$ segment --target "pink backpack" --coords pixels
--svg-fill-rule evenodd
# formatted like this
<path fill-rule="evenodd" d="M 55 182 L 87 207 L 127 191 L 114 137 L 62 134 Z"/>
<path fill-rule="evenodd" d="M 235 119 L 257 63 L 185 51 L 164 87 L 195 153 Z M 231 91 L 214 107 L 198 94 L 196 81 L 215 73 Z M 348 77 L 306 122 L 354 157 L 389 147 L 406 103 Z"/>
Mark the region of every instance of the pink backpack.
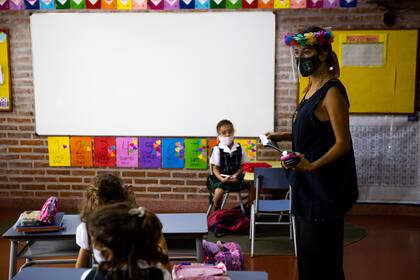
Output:
<path fill-rule="evenodd" d="M 52 196 L 47 199 L 42 208 L 41 211 L 40 215 L 39 220 L 42 224 L 48 225 L 53 223 L 56 214 L 58 210 L 59 205 L 58 202 L 58 198 L 54 196 Z"/>
<path fill-rule="evenodd" d="M 249 228 L 250 222 L 248 217 L 244 215 L 239 206 L 231 209 L 227 209 L 217 210 L 211 213 L 208 217 L 208 229 L 214 232 L 216 237 L 220 237 L 225 234 L 240 233 L 249 233 Z"/>
<path fill-rule="evenodd" d="M 226 266 L 222 263 L 215 265 L 204 264 L 198 263 L 183 263 L 179 264 L 174 264 L 172 271 L 172 278 L 175 280 L 231 280 L 227 275 L 227 271 Z"/>
<path fill-rule="evenodd" d="M 239 244 L 234 242 L 228 242 L 218 241 L 215 243 L 205 240 L 203 240 L 203 254 L 205 263 L 211 264 L 224 263 L 229 271 L 230 270 L 240 271 L 245 269 L 243 253 Z"/>

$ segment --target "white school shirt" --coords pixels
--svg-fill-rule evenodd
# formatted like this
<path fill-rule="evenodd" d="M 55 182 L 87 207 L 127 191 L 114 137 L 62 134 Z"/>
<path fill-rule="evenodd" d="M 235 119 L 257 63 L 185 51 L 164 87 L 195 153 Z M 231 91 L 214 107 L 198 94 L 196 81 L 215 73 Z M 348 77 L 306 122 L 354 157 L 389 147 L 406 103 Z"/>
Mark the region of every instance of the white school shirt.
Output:
<path fill-rule="evenodd" d="M 241 164 L 248 162 L 247 154 L 246 153 L 241 145 L 235 142 L 234 142 L 231 148 L 221 143 L 214 147 L 213 150 L 212 154 L 210 158 L 209 162 L 211 165 L 215 165 L 220 167 L 220 152 L 219 148 L 223 150 L 225 152 L 230 154 L 237 150 L 239 146 L 241 149 L 242 155 L 241 160 Z M 211 173 L 213 172 L 211 167 Z"/>
<path fill-rule="evenodd" d="M 87 231 L 86 224 L 83 222 L 78 225 L 76 232 L 76 244 L 81 248 L 86 250 L 90 250 L 91 248 L 89 243 L 89 239 Z M 104 259 L 100 251 L 94 248 L 93 249 L 93 254 L 95 259 L 97 263 L 99 263 L 104 260 Z"/>

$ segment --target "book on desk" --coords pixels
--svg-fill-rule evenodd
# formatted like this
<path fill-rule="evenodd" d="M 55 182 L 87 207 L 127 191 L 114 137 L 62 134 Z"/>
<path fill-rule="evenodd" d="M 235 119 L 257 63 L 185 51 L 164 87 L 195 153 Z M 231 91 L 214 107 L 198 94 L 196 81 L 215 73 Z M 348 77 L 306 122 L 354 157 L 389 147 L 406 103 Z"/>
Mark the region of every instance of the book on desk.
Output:
<path fill-rule="evenodd" d="M 57 212 L 54 219 L 53 223 L 52 223 L 48 225 L 36 225 L 32 226 L 22 225 L 21 220 L 22 222 L 22 213 L 18 220 L 15 227 L 17 232 L 25 232 L 30 233 L 56 231 L 62 230 L 64 228 L 63 223 L 64 212 Z"/>

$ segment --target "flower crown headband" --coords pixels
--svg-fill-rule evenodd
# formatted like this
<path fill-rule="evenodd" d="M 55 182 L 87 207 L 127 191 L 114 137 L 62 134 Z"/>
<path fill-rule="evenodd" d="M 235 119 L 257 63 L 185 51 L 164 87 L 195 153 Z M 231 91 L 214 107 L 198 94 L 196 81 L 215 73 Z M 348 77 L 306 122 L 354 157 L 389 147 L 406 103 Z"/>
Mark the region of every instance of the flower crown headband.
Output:
<path fill-rule="evenodd" d="M 286 33 L 283 39 L 284 43 L 288 46 L 308 46 L 332 44 L 334 37 L 331 31 L 327 30 L 326 31 L 322 30 L 321 31 L 304 33 L 300 33 L 294 34 L 290 33 Z"/>

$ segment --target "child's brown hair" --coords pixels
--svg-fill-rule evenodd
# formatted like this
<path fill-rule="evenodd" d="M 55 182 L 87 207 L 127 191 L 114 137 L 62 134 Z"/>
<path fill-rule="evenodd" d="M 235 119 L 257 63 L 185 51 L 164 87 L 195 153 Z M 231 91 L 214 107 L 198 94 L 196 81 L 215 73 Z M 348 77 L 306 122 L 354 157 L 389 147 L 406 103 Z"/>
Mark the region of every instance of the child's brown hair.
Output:
<path fill-rule="evenodd" d="M 108 173 L 104 173 L 96 176 L 93 181 L 93 185 L 88 188 L 85 196 L 84 200 L 81 205 L 80 217 L 81 221 L 86 222 L 88 215 L 95 210 L 101 206 L 117 202 L 122 202 L 129 201 L 135 206 L 135 202 L 133 198 L 130 194 L 127 188 L 124 187 L 122 179 L 112 174 Z"/>
<path fill-rule="evenodd" d="M 99 269 L 110 279 L 118 278 L 119 270 L 128 268 L 128 279 L 142 279 L 144 272 L 138 267 L 138 260 L 142 260 L 147 261 L 151 265 L 159 263 L 163 265 L 169 264 L 168 256 L 163 251 L 159 245 L 162 235 L 162 225 L 156 215 L 142 207 L 134 208 L 128 203 L 115 203 L 101 208 L 89 215 L 87 222 L 87 228 L 92 239 L 94 247 L 99 248 L 104 247 L 112 252 L 112 257 L 99 265 Z M 106 249 L 101 253 L 106 256 Z"/>

